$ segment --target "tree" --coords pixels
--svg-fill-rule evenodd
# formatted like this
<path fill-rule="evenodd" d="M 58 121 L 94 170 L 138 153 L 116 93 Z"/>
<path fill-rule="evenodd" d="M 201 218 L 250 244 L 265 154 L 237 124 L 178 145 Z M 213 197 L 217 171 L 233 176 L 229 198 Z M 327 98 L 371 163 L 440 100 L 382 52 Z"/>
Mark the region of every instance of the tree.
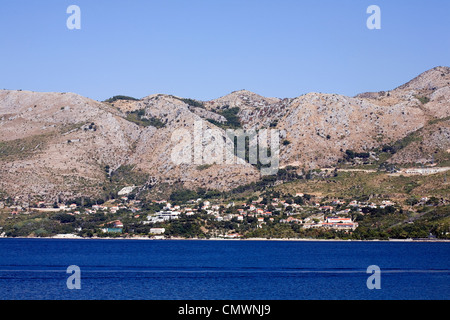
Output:
<path fill-rule="evenodd" d="M 185 189 L 179 189 L 181 190 L 174 191 L 170 196 L 170 200 L 173 201 L 179 202 L 183 202 L 194 199 L 198 198 L 198 195 L 196 191 Z"/>
<path fill-rule="evenodd" d="M 439 205 L 439 199 L 435 197 L 431 197 L 426 203 L 427 205 L 431 205 L 435 206 Z"/>
<path fill-rule="evenodd" d="M 53 219 L 58 220 L 62 223 L 71 223 L 75 221 L 76 220 L 74 216 L 65 213 L 61 213 L 54 216 Z"/>
<path fill-rule="evenodd" d="M 350 150 L 346 150 L 345 153 L 346 154 L 348 158 L 353 159 L 355 158 L 355 154 L 354 151 Z"/>

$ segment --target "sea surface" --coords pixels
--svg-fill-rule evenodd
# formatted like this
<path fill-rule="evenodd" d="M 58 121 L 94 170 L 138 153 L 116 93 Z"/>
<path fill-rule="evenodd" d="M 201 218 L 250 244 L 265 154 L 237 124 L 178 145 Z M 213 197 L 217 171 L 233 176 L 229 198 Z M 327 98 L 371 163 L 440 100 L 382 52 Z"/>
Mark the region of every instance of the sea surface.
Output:
<path fill-rule="evenodd" d="M 395 300 L 414 299 L 431 299 L 448 300 L 450 296 L 450 243 L 427 242 L 351 242 L 305 241 L 267 241 L 113 240 L 20 239 L 0 239 L 0 299 L 15 300 L 59 299 L 72 300 L 117 300 L 298 300 L 339 299 L 366 300 L 391 299 Z M 372 274 L 367 274 L 367 268 L 373 265 L 380 267 L 380 289 L 368 289 L 367 280 Z M 68 289 L 67 282 L 72 273 L 67 273 L 67 268 L 73 265 L 80 267 L 80 289 Z M 77 283 L 71 278 L 70 283 Z"/>

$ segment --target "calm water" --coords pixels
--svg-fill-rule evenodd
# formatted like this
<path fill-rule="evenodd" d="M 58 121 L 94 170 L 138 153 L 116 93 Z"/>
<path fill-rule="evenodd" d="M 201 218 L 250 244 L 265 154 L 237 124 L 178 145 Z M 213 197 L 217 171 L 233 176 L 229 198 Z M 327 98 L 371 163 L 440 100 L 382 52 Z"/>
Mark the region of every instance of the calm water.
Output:
<path fill-rule="evenodd" d="M 74 240 L 0 239 L 0 299 L 143 299 L 147 300 L 164 299 L 231 299 L 260 300 L 273 299 L 292 300 L 309 299 L 450 299 L 450 243 L 348 242 L 208 241 Z M 366 285 L 367 277 L 366 270 L 371 264 L 381 267 L 381 290 L 369 290 Z M 69 290 L 65 283 L 70 275 L 65 272 L 69 265 L 78 265 L 81 270 L 81 290 Z"/>

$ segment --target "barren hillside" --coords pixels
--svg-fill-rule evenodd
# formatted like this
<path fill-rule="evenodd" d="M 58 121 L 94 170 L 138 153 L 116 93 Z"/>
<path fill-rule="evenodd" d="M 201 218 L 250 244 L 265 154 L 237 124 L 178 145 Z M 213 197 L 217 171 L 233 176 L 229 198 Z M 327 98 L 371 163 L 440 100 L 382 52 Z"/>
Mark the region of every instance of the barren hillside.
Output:
<path fill-rule="evenodd" d="M 261 179 L 260 173 L 257 168 L 236 157 L 233 164 L 224 164 L 222 160 L 230 150 L 225 148 L 222 154 L 218 153 L 223 147 L 223 141 L 229 142 L 224 129 L 240 127 L 246 129 L 279 129 L 281 133 L 281 166 L 289 165 L 304 168 L 316 168 L 333 165 L 350 149 L 361 152 L 387 145 L 413 134 L 415 139 L 388 161 L 395 163 L 420 163 L 445 160 L 449 151 L 450 123 L 450 67 L 438 67 L 425 72 L 409 82 L 390 91 L 363 94 L 353 97 L 330 94 L 311 93 L 294 98 L 266 98 L 248 91 L 241 90 L 211 101 L 199 101 L 161 94 L 154 94 L 139 100 L 119 100 L 111 102 L 99 102 L 71 93 L 44 93 L 0 90 L 0 192 L 19 197 L 37 196 L 52 199 L 62 195 L 67 198 L 83 195 L 100 195 L 106 191 L 113 190 L 134 182 L 150 187 L 158 185 L 226 190 Z M 179 149 L 181 137 L 188 137 L 206 147 L 205 153 L 198 155 L 192 150 L 192 163 L 177 164 L 172 160 L 174 152 L 191 152 Z M 193 132 L 198 125 L 221 132 L 218 137 L 207 133 L 198 138 Z M 124 176 L 117 181 L 112 178 Z"/>

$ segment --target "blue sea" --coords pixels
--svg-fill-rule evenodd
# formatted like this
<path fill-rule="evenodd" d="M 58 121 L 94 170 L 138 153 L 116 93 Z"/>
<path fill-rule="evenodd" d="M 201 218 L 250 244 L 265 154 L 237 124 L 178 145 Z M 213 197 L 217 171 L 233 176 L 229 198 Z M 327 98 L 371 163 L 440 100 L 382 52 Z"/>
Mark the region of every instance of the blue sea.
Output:
<path fill-rule="evenodd" d="M 364 242 L 292 241 L 198 241 L 101 240 L 17 239 L 0 239 L 0 299 L 17 300 L 28 299 L 103 300 L 117 299 L 150 300 L 303 300 L 338 299 L 367 300 L 390 299 L 398 300 L 413 299 L 431 299 L 448 300 L 450 296 L 450 243 L 428 242 Z M 367 279 L 372 275 L 367 273 L 367 268 L 373 264 L 380 268 L 380 289 L 367 289 Z M 80 268 L 80 289 L 67 289 L 67 279 L 71 276 L 66 269 L 73 264 Z"/>

